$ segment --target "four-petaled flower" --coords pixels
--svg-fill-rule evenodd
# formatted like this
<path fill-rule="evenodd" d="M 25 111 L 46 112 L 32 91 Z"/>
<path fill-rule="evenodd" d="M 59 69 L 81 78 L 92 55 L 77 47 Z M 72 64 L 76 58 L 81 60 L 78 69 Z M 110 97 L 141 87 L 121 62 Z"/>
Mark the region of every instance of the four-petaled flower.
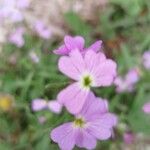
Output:
<path fill-rule="evenodd" d="M 54 129 L 52 131 L 50 135 L 53 141 L 57 143 L 58 143 L 59 146 L 61 150 L 71 150 L 73 149 L 75 145 L 81 148 L 92 149 L 96 148 L 96 140 L 105 140 L 111 137 L 112 135 L 112 131 L 113 127 L 117 125 L 117 119 L 115 115 L 108 112 L 108 108 L 107 101 L 100 98 L 96 98 L 91 92 L 88 97 L 85 104 L 81 111 L 77 114 L 75 116 L 75 120 L 72 122 L 65 123 Z"/>
<path fill-rule="evenodd" d="M 58 96 L 58 101 L 64 105 L 70 113 L 75 114 L 79 112 L 82 108 L 88 95 L 89 95 L 91 87 L 110 86 L 113 82 L 114 78 L 116 75 L 116 68 L 117 66 L 115 62 L 110 59 L 107 59 L 105 55 L 101 52 L 96 53 L 92 50 L 88 50 L 83 57 L 83 55 L 82 55 L 78 49 L 76 49 L 70 53 L 69 56 L 63 56 L 60 58 L 58 66 L 60 71 L 72 79 L 76 81 L 76 82 L 70 85 L 59 93 Z"/>

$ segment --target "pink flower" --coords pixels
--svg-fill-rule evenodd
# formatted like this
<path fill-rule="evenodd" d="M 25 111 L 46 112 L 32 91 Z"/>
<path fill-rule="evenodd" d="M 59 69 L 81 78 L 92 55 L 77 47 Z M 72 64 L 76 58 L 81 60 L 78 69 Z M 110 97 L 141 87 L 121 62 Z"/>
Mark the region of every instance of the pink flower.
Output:
<path fill-rule="evenodd" d="M 113 127 L 117 125 L 117 119 L 115 115 L 108 112 L 108 108 L 107 101 L 95 97 L 94 94 L 90 94 L 84 106 L 80 112 L 75 116 L 75 120 L 72 122 L 65 123 L 56 128 L 52 130 L 50 135 L 52 140 L 58 144 L 61 150 L 71 150 L 73 149 L 75 145 L 81 148 L 91 149 L 95 149 L 96 145 L 96 140 L 106 140 L 112 136 L 112 131 Z"/>
<path fill-rule="evenodd" d="M 59 59 L 59 63 L 58 66 L 60 71 L 72 79 L 76 81 L 76 82 L 70 85 L 58 94 L 58 98 L 59 102 L 66 106 L 67 110 L 71 113 L 75 114 L 79 112 L 82 108 L 82 107 L 85 102 L 87 96 L 89 95 L 91 86 L 92 87 L 109 86 L 112 84 L 113 80 L 116 75 L 116 64 L 115 62 L 111 60 L 106 58 L 104 54 L 100 52 L 97 53 L 91 50 L 87 51 L 84 56 L 76 49 L 69 54 L 69 56 L 63 56 Z"/>
<path fill-rule="evenodd" d="M 129 70 L 129 71 L 124 78 L 120 76 L 116 77 L 116 78 L 114 82 L 114 83 L 116 86 L 116 91 L 119 93 L 126 91 L 132 92 L 134 89 L 135 84 L 137 83 L 139 79 L 139 75 L 136 69 L 133 69 Z"/>
<path fill-rule="evenodd" d="M 72 37 L 70 36 L 65 36 L 64 40 L 64 44 L 57 49 L 53 51 L 55 52 L 53 53 L 60 55 L 67 55 L 74 50 L 77 49 L 83 53 L 87 52 L 86 51 L 91 49 L 92 50 L 96 52 L 97 52 L 101 49 L 102 45 L 102 41 L 100 40 L 91 45 L 89 48 L 84 48 L 84 46 L 85 42 L 83 37 L 79 36 Z"/>
<path fill-rule="evenodd" d="M 142 109 L 143 109 L 144 113 L 149 114 L 150 114 L 150 102 L 146 102 L 148 103 L 145 103 Z"/>
<path fill-rule="evenodd" d="M 55 113 L 60 113 L 62 109 L 61 103 L 60 105 L 59 102 L 55 100 L 47 101 L 43 99 L 34 99 L 33 101 L 32 99 L 32 103 L 31 106 L 33 111 L 40 111 L 45 109 L 49 109 L 51 111 Z"/>
<path fill-rule="evenodd" d="M 29 56 L 32 61 L 32 62 L 37 63 L 39 63 L 40 59 L 37 54 L 33 51 L 32 50 L 29 54 Z"/>
<path fill-rule="evenodd" d="M 14 0 L 4 0 L 2 3 L 2 5 L 0 11 L 0 15 L 2 19 L 8 18 L 12 20 L 11 21 L 15 22 L 19 22 L 23 20 L 23 16 L 20 10 L 16 7 L 16 2 L 18 1 Z"/>
<path fill-rule="evenodd" d="M 145 52 L 144 51 L 143 58 L 143 64 L 145 68 L 150 70 L 150 50 Z"/>
<path fill-rule="evenodd" d="M 39 36 L 45 39 L 49 39 L 51 36 L 51 32 L 48 27 L 46 27 L 44 23 L 41 21 L 37 21 L 35 24 L 35 29 Z"/>
<path fill-rule="evenodd" d="M 124 132 L 123 139 L 125 144 L 132 144 L 134 142 L 135 136 L 134 134 L 130 132 L 126 132 L 125 134 Z"/>
<path fill-rule="evenodd" d="M 38 120 L 40 124 L 44 124 L 46 121 L 47 120 L 46 117 L 42 116 L 41 116 L 37 118 L 39 119 Z"/>
<path fill-rule="evenodd" d="M 15 32 L 12 33 L 9 37 L 9 41 L 14 44 L 18 47 L 22 47 L 24 44 L 24 37 L 23 39 L 24 29 L 22 27 L 18 27 L 20 28 L 17 28 Z"/>

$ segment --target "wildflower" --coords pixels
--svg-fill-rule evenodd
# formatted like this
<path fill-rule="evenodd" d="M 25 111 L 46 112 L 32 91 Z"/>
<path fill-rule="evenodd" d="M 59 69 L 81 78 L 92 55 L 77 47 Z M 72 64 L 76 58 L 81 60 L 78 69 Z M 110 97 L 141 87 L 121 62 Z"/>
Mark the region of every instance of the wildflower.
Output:
<path fill-rule="evenodd" d="M 142 109 L 143 109 L 144 113 L 149 114 L 150 114 L 150 102 L 146 102 L 148 103 L 145 103 Z"/>
<path fill-rule="evenodd" d="M 125 134 L 124 132 L 123 139 L 125 144 L 132 144 L 134 142 L 135 136 L 132 132 L 126 132 Z"/>
<path fill-rule="evenodd" d="M 9 41 L 14 44 L 18 47 L 22 47 L 24 44 L 24 40 L 23 35 L 25 31 L 24 30 L 22 27 L 18 27 L 20 28 L 17 28 L 15 32 L 12 33 L 9 37 Z"/>
<path fill-rule="evenodd" d="M 39 119 L 38 120 L 40 124 L 44 124 L 46 121 L 47 120 L 46 117 L 42 116 L 41 116 L 37 118 Z"/>
<path fill-rule="evenodd" d="M 33 111 L 38 111 L 46 109 L 48 109 L 53 112 L 56 113 L 60 113 L 62 108 L 61 104 L 58 104 L 60 103 L 55 100 L 47 101 L 43 99 L 34 99 L 33 101 L 32 99 L 32 103 L 31 106 Z"/>
<path fill-rule="evenodd" d="M 87 51 L 84 57 L 77 49 L 73 51 L 72 51 L 69 56 L 63 56 L 60 58 L 58 66 L 60 71 L 72 79 L 76 81 L 76 82 L 70 85 L 58 94 L 58 98 L 59 102 L 63 104 L 67 108 L 69 112 L 74 114 L 79 112 L 81 110 L 86 98 L 90 92 L 91 87 L 109 86 L 112 84 L 113 80 L 116 75 L 116 63 L 110 59 L 106 59 L 105 55 L 101 52 L 97 53 L 91 50 Z"/>
<path fill-rule="evenodd" d="M 4 111 L 8 111 L 12 109 L 14 103 L 13 100 L 12 96 L 8 95 L 6 95 L 2 94 L 1 96 L 0 94 L 0 109 Z"/>
<path fill-rule="evenodd" d="M 17 7 L 16 2 L 18 1 L 14 0 L 4 0 L 1 7 L 0 11 L 0 15 L 3 19 L 8 18 L 12 21 L 15 22 L 19 22 L 23 20 L 23 16 L 21 12 Z"/>
<path fill-rule="evenodd" d="M 77 49 L 81 52 L 84 53 L 88 50 L 90 50 L 90 49 L 96 52 L 97 52 L 101 49 L 102 45 L 102 41 L 100 40 L 91 45 L 89 48 L 84 48 L 84 44 L 85 42 L 83 37 L 79 36 L 72 37 L 70 36 L 65 36 L 64 40 L 64 44 L 57 49 L 53 51 L 55 52 L 53 53 L 60 55 L 67 55 L 74 50 Z"/>
<path fill-rule="evenodd" d="M 39 63 L 40 59 L 37 54 L 33 51 L 32 50 L 29 54 L 30 59 L 31 57 L 32 62 L 37 63 Z"/>
<path fill-rule="evenodd" d="M 124 78 L 123 78 L 120 76 L 116 77 L 115 81 L 114 82 L 115 86 L 116 84 L 116 91 L 119 93 L 126 91 L 132 92 L 134 89 L 135 84 L 137 83 L 139 79 L 139 75 L 136 69 L 130 69 Z"/>
<path fill-rule="evenodd" d="M 47 28 L 43 22 L 39 20 L 39 22 L 38 20 L 35 24 L 35 30 L 38 34 L 39 36 L 45 39 L 49 39 L 51 36 L 51 32 L 48 27 Z"/>
<path fill-rule="evenodd" d="M 50 135 L 52 140 L 57 143 L 62 150 L 71 150 L 73 149 L 75 145 L 81 148 L 91 149 L 95 149 L 96 145 L 96 140 L 106 140 L 112 136 L 112 131 L 113 127 L 117 125 L 117 119 L 115 115 L 108 112 L 108 108 L 107 101 L 100 98 L 95 98 L 94 94 L 90 94 L 84 106 L 80 112 L 75 116 L 75 120 L 72 122 L 65 123 L 56 128 L 52 130 Z"/>
<path fill-rule="evenodd" d="M 150 50 L 145 52 L 144 51 L 143 58 L 143 64 L 146 69 L 150 70 Z"/>

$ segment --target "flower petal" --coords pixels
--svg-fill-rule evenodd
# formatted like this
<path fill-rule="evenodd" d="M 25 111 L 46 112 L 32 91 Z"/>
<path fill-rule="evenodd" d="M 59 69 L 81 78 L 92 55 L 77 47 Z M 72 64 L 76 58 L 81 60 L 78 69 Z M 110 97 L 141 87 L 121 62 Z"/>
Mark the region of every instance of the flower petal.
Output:
<path fill-rule="evenodd" d="M 107 100 L 102 99 L 100 98 L 96 98 L 92 92 L 90 93 L 89 94 L 83 107 L 80 113 L 80 115 L 84 116 L 86 119 L 87 120 L 93 120 L 97 118 L 100 118 L 101 115 L 108 112 L 108 104 Z"/>
<path fill-rule="evenodd" d="M 82 50 L 84 46 L 84 41 L 83 37 L 79 36 L 73 37 L 69 36 L 65 36 L 64 40 L 66 47 L 70 50 L 72 50 L 77 49 Z"/>
<path fill-rule="evenodd" d="M 136 69 L 133 69 L 129 70 L 130 71 L 126 74 L 125 79 L 126 83 L 127 81 L 127 84 L 132 85 L 136 83 L 139 79 L 139 77 L 138 73 Z"/>
<path fill-rule="evenodd" d="M 108 112 L 108 100 L 104 99 L 103 99 L 99 97 L 99 98 L 96 99 L 99 101 L 99 105 L 100 109 L 99 111 L 102 113 L 104 113 Z M 98 109 L 97 108 L 97 110 L 98 110 Z"/>
<path fill-rule="evenodd" d="M 91 149 L 89 150 L 94 149 L 95 149 L 96 145 L 96 138 L 95 138 L 85 130 L 84 129 L 82 130 L 78 130 L 78 135 L 76 137 L 76 145 L 81 148 Z"/>
<path fill-rule="evenodd" d="M 107 75 L 107 76 L 98 77 L 100 78 L 96 80 L 96 84 L 95 87 L 104 86 L 109 86 L 113 83 L 114 77 L 112 76 Z"/>
<path fill-rule="evenodd" d="M 84 47 L 85 42 L 83 37 L 81 36 L 75 36 L 74 38 L 76 42 L 76 44 L 79 46 L 77 48 L 80 50 L 82 50 Z"/>
<path fill-rule="evenodd" d="M 105 128 L 111 128 L 115 126 L 116 126 L 117 122 L 117 118 L 116 115 L 109 113 L 107 113 L 103 115 L 100 117 L 99 123 Z"/>
<path fill-rule="evenodd" d="M 115 125 L 116 127 L 117 121 L 117 117 L 113 114 L 109 113 L 105 113 L 107 114 L 99 115 L 99 119 L 98 116 L 96 119 L 91 117 L 91 120 L 89 122 L 89 126 L 87 130 L 94 136 L 99 139 L 104 140 L 109 139 L 107 138 L 111 137 L 112 133 L 112 129 Z"/>
<path fill-rule="evenodd" d="M 97 138 L 101 140 L 105 140 L 111 137 L 112 133 L 110 129 L 104 128 L 99 125 L 101 124 L 97 124 L 95 123 L 94 125 L 94 123 L 87 129 L 90 134 Z"/>
<path fill-rule="evenodd" d="M 80 73 L 78 69 L 76 67 L 72 62 L 70 58 L 66 56 L 64 56 L 60 58 L 58 64 L 59 70 L 66 75 L 71 78 L 75 80 L 78 80 L 79 78 Z"/>
<path fill-rule="evenodd" d="M 97 41 L 91 45 L 91 46 L 86 49 L 88 50 L 92 50 L 96 52 L 97 52 L 101 49 L 102 45 L 102 41 L 100 40 L 98 41 Z"/>
<path fill-rule="evenodd" d="M 62 105 L 56 100 L 52 100 L 54 101 L 49 101 L 47 105 L 48 105 L 48 107 L 52 112 L 56 113 L 60 113 L 62 109 Z"/>
<path fill-rule="evenodd" d="M 65 150 L 72 150 L 75 144 L 75 132 L 73 128 L 72 127 L 72 123 L 66 123 L 62 125 L 61 125 L 58 127 L 52 130 L 51 134 L 50 135 L 51 139 L 59 145 L 60 149 Z"/>
<path fill-rule="evenodd" d="M 96 85 L 94 86 L 107 86 L 111 85 L 113 81 L 115 76 L 116 76 L 117 73 L 116 72 L 117 66 L 115 62 L 109 59 L 108 59 L 102 63 L 98 66 L 96 67 L 94 72 L 96 79 Z"/>
<path fill-rule="evenodd" d="M 99 66 L 101 62 L 105 61 L 106 58 L 104 54 L 100 52 L 98 53 L 95 52 L 91 50 L 90 50 L 86 52 L 85 55 L 84 59 L 86 64 L 86 68 L 87 67 L 89 72 L 92 73 L 94 72 L 95 68 L 97 68 L 98 64 Z"/>
<path fill-rule="evenodd" d="M 76 68 L 80 73 L 80 76 L 82 72 L 85 71 L 86 68 L 84 67 L 86 67 L 85 64 L 83 57 L 81 53 L 78 49 L 75 49 L 75 50 L 71 52 L 69 56 L 70 56 L 71 61 Z"/>
<path fill-rule="evenodd" d="M 88 95 L 89 91 L 85 91 L 81 89 L 80 88 L 78 83 L 75 83 L 68 86 L 68 87 L 61 91 L 58 95 L 58 101 L 64 105 L 65 105 L 65 106 L 70 113 L 75 114 L 79 113 L 79 112 L 82 108 L 85 102 L 86 98 Z"/>
<path fill-rule="evenodd" d="M 47 101 L 43 99 L 34 99 L 33 101 L 32 99 L 32 103 L 31 106 L 33 111 L 39 111 L 47 108 Z"/>
<path fill-rule="evenodd" d="M 60 46 L 58 49 L 57 49 L 53 51 L 55 54 L 60 55 L 65 55 L 69 54 L 70 51 L 69 51 L 65 45 Z"/>

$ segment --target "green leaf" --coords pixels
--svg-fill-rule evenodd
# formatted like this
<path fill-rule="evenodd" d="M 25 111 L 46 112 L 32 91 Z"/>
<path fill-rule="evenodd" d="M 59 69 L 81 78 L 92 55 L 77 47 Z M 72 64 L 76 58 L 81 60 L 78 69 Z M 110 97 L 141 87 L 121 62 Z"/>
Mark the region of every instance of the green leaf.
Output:
<path fill-rule="evenodd" d="M 85 36 L 83 37 L 85 38 L 87 43 L 91 40 L 89 35 L 91 31 L 91 28 L 88 24 L 81 20 L 81 18 L 76 14 L 72 12 L 67 12 L 69 13 L 66 13 L 64 17 L 65 17 L 65 19 L 71 30 L 72 30 L 74 34 L 79 35 Z"/>
<path fill-rule="evenodd" d="M 129 124 L 130 124 L 133 131 L 138 132 L 142 132 L 146 134 L 149 134 L 150 132 L 150 115 L 145 114 L 142 110 L 143 105 L 148 101 L 149 101 L 150 95 L 146 93 L 144 85 L 141 85 L 141 87 L 138 92 L 132 107 L 129 114 L 127 118 L 129 122 Z"/>

